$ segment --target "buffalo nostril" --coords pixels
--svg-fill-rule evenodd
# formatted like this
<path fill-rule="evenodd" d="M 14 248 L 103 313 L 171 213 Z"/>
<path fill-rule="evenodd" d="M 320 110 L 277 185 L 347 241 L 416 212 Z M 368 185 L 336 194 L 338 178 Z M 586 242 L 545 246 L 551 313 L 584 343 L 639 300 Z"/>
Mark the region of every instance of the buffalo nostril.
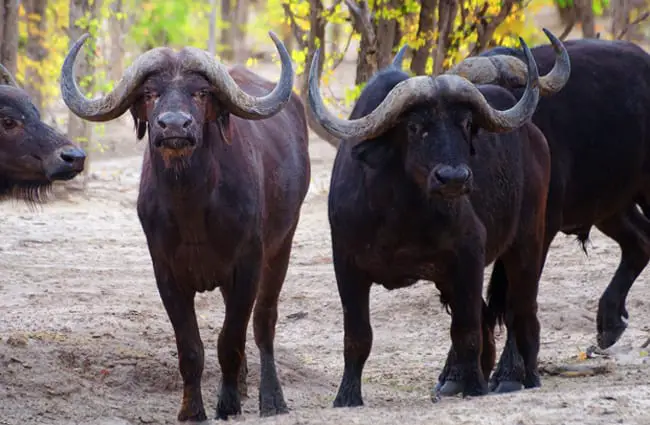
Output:
<path fill-rule="evenodd" d="M 457 167 L 443 166 L 445 167 L 441 167 L 434 172 L 436 179 L 442 184 L 461 184 L 465 183 L 470 179 L 471 175 L 469 168 L 463 166 Z"/>
<path fill-rule="evenodd" d="M 156 120 L 157 125 L 164 130 L 168 129 L 170 130 L 187 130 L 193 121 L 192 116 L 185 112 L 173 112 L 169 111 L 161 114 Z"/>
<path fill-rule="evenodd" d="M 72 150 L 67 150 L 60 153 L 60 157 L 65 163 L 72 164 L 78 162 L 82 160 L 85 160 L 86 156 L 84 152 L 79 149 L 70 149 Z"/>
<path fill-rule="evenodd" d="M 166 121 L 165 123 L 164 119 L 158 118 L 157 120 L 157 124 L 163 129 L 165 129 L 167 126 Z"/>
<path fill-rule="evenodd" d="M 191 116 L 190 118 L 186 120 L 183 124 L 183 128 L 186 129 L 191 125 L 192 121 Z"/>

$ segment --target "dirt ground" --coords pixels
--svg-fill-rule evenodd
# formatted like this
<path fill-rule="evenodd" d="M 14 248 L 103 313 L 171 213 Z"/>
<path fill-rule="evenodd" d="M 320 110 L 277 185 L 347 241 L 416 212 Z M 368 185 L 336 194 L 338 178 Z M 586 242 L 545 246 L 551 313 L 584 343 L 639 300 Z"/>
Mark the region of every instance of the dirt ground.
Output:
<path fill-rule="evenodd" d="M 109 124 L 101 139 L 106 151 L 95 156 L 86 193 L 72 193 L 35 210 L 16 202 L 0 203 L 0 424 L 174 424 L 182 390 L 172 329 L 157 293 L 148 252 L 135 210 L 143 141 L 136 144 L 131 123 L 125 119 Z M 366 408 L 335 409 L 331 407 L 342 372 L 342 314 L 332 267 L 326 200 L 334 149 L 313 136 L 311 144 L 312 182 L 295 238 L 290 267 L 281 298 L 276 344 L 279 373 L 291 414 L 260 420 L 257 409 L 258 356 L 249 327 L 249 394 L 238 422 L 275 424 L 372 423 L 376 425 L 411 424 L 491 424 L 508 425 L 575 424 L 650 424 L 650 359 L 642 345 L 650 335 L 650 291 L 648 270 L 641 275 L 629 296 L 630 326 L 620 341 L 601 358 L 581 363 L 606 365 L 606 373 L 588 377 L 543 376 L 543 388 L 512 394 L 469 399 L 453 398 L 434 404 L 428 398 L 449 348 L 449 317 L 440 306 L 436 287 L 426 282 L 391 293 L 377 286 L 372 293 L 373 349 L 365 370 L 363 392 Z M 548 258 L 539 295 L 542 341 L 540 360 L 542 367 L 577 362 L 578 354 L 595 343 L 595 317 L 598 298 L 612 276 L 619 260 L 618 246 L 594 230 L 587 257 L 573 238 L 557 236 Z M 203 389 L 207 412 L 214 414 L 219 376 L 216 346 L 224 309 L 219 292 L 197 296 L 197 307 L 206 354 Z M 338 71 L 341 86 L 351 85 L 352 69 Z M 273 65 L 260 67 L 260 72 L 273 78 Z M 499 335 L 500 350 L 505 335 Z"/>

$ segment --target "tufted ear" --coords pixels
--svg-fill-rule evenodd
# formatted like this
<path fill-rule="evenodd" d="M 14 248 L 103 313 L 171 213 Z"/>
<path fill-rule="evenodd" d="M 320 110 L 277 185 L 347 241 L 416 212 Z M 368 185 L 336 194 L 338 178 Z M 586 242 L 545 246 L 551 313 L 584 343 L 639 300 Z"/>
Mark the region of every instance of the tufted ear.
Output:
<path fill-rule="evenodd" d="M 142 113 L 144 109 L 142 103 L 139 101 L 130 108 L 130 112 L 133 118 L 136 131 L 137 139 L 140 140 L 145 136 L 147 129 L 147 123 L 146 119 L 143 119 L 143 115 Z"/>
<path fill-rule="evenodd" d="M 370 168 L 377 169 L 381 168 L 391 161 L 396 153 L 394 145 L 389 140 L 381 139 L 373 139 L 364 141 L 356 145 L 351 149 L 351 153 L 354 159 L 361 161 L 368 165 Z"/>

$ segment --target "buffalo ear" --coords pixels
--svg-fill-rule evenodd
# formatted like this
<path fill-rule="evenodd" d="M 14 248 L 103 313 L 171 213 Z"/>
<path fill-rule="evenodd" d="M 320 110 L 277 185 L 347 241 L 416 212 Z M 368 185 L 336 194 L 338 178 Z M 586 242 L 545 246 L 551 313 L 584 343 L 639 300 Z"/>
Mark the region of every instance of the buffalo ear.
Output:
<path fill-rule="evenodd" d="M 147 129 L 147 120 L 143 119 L 141 113 L 142 106 L 139 101 L 130 108 L 130 112 L 134 121 L 134 125 L 136 130 L 137 139 L 140 140 L 145 136 Z"/>
<path fill-rule="evenodd" d="M 385 140 L 371 139 L 359 143 L 351 148 L 351 153 L 354 159 L 361 161 L 368 165 L 370 168 L 377 169 L 381 168 L 388 163 L 394 158 L 395 148 L 392 144 Z"/>

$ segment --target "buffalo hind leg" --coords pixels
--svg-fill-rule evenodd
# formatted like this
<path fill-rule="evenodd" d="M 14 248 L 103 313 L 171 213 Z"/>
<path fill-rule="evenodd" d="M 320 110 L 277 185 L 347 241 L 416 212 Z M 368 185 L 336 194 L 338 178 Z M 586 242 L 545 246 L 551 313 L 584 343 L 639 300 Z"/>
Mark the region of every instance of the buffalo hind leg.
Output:
<path fill-rule="evenodd" d="M 278 312 L 278 300 L 287 272 L 292 244 L 294 229 L 288 236 L 279 251 L 266 262 L 268 266 L 263 272 L 254 310 L 254 330 L 255 340 L 259 350 L 261 367 L 261 376 L 259 394 L 259 404 L 260 416 L 269 416 L 286 413 L 289 411 L 284 398 L 282 388 L 278 378 L 274 356 L 274 341 Z"/>
<path fill-rule="evenodd" d="M 482 291 L 483 269 L 482 260 L 476 257 L 472 249 L 461 250 L 469 255 L 458 254 L 458 258 L 464 263 L 457 266 L 452 279 L 439 286 L 444 299 L 450 300 L 450 304 L 452 316 L 451 327 L 452 350 L 447 362 L 448 373 L 443 384 L 437 386 L 435 397 L 455 395 L 462 392 L 463 396 L 479 396 L 487 393 L 487 386 L 482 364 L 483 334 L 483 304 Z"/>
<path fill-rule="evenodd" d="M 650 222 L 633 206 L 624 213 L 610 218 L 598 224 L 596 227 L 619 244 L 621 251 L 621 259 L 614 276 L 601 297 L 599 304 L 597 316 L 597 342 L 600 348 L 607 348 L 616 343 L 625 330 L 627 326 L 623 318 L 628 319 L 628 314 L 625 306 L 628 292 L 636 279 L 647 265 L 650 258 Z"/>
<path fill-rule="evenodd" d="M 244 351 L 238 379 L 238 386 L 239 390 L 240 398 L 248 398 L 248 385 L 247 381 L 248 373 L 248 366 L 247 357 L 245 351 Z M 222 296 L 224 300 L 226 299 L 225 288 L 222 286 L 220 289 Z M 218 385 L 221 386 L 221 381 Z"/>
<path fill-rule="evenodd" d="M 204 350 L 198 327 L 195 311 L 194 300 L 195 295 L 194 291 L 185 291 L 178 290 L 181 286 L 169 278 L 169 274 L 164 274 L 159 270 L 155 270 L 157 284 L 162 301 L 174 330 L 178 354 L 179 367 L 183 382 L 183 395 L 181 408 L 178 414 L 178 421 L 203 421 L 207 419 L 204 408 L 201 391 L 201 380 L 204 364 Z"/>
<path fill-rule="evenodd" d="M 335 273 L 344 316 L 344 370 L 342 378 L 333 406 L 338 407 L 354 407 L 363 405 L 361 389 L 361 379 L 364 366 L 371 350 L 373 336 L 369 311 L 369 298 L 372 282 L 354 265 L 349 262 L 347 258 L 342 258 L 334 247 L 333 254 Z"/>
<path fill-rule="evenodd" d="M 232 416 L 241 414 L 241 400 L 239 390 L 239 382 L 245 358 L 246 332 L 255 300 L 260 275 L 261 259 L 261 247 L 253 254 L 244 256 L 235 267 L 232 277 L 222 291 L 225 305 L 225 316 L 223 324 L 218 340 L 218 356 L 222 374 L 221 385 L 216 412 L 216 418 L 225 420 Z"/>

